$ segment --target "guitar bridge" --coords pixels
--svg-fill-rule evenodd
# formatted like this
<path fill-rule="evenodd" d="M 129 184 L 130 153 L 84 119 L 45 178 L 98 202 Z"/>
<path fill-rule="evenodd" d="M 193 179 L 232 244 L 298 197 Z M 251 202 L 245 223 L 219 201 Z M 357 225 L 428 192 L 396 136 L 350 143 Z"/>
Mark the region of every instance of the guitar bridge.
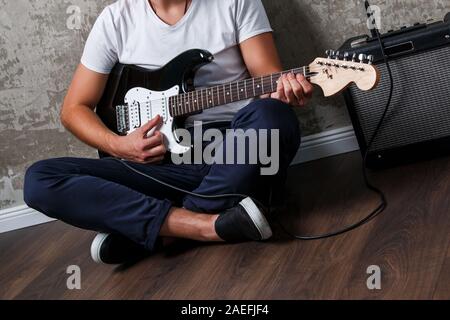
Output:
<path fill-rule="evenodd" d="M 117 129 L 118 134 L 126 135 L 130 128 L 129 123 L 128 106 L 126 105 L 117 105 L 116 108 Z"/>

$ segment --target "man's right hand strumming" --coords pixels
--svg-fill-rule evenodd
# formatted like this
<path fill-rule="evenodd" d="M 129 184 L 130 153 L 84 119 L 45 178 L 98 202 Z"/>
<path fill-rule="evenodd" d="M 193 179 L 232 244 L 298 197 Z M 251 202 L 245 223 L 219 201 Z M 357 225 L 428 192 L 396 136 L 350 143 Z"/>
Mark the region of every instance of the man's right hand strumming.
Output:
<path fill-rule="evenodd" d="M 138 163 L 146 164 L 155 163 L 162 161 L 166 152 L 166 148 L 164 144 L 163 136 L 159 131 L 155 131 L 151 136 L 147 137 L 147 134 L 159 124 L 161 120 L 159 115 L 143 126 L 134 131 L 130 134 L 126 136 L 112 136 L 110 143 L 113 156 L 123 159 Z"/>

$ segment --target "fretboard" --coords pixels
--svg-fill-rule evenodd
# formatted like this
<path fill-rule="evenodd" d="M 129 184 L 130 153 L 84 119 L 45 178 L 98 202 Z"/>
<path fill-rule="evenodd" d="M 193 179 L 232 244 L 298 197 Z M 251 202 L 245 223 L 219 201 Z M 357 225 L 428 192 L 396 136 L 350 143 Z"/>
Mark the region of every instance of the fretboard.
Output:
<path fill-rule="evenodd" d="M 275 92 L 277 88 L 277 82 L 282 75 L 291 73 L 298 74 L 302 74 L 308 79 L 311 75 L 308 67 L 302 67 L 256 78 L 252 78 L 197 90 L 177 95 L 169 98 L 169 103 L 172 116 L 182 116 L 197 113 L 203 110 L 239 101 L 248 99 Z"/>

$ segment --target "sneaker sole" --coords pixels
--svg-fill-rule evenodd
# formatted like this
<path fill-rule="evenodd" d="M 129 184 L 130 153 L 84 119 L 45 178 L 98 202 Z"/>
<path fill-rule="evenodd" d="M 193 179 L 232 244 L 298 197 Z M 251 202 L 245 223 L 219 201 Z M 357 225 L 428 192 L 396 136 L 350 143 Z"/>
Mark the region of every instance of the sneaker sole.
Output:
<path fill-rule="evenodd" d="M 100 253 L 101 245 L 108 236 L 110 234 L 102 233 L 98 233 L 92 242 L 90 250 L 92 259 L 94 260 L 94 262 L 101 264 L 106 264 L 101 260 Z"/>
<path fill-rule="evenodd" d="M 263 214 L 256 205 L 251 198 L 246 198 L 240 202 L 241 206 L 245 209 L 252 221 L 258 230 L 261 236 L 261 240 L 265 240 L 269 239 L 272 235 L 272 231 L 270 226 L 267 220 Z"/>

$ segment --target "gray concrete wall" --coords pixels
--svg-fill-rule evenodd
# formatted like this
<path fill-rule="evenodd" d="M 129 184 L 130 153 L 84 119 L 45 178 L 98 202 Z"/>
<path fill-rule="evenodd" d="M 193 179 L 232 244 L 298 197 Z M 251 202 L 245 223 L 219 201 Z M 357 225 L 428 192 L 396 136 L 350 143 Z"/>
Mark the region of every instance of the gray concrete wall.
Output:
<path fill-rule="evenodd" d="M 0 209 L 22 204 L 23 175 L 26 167 L 40 159 L 58 156 L 79 156 L 96 157 L 95 151 L 83 145 L 64 130 L 59 121 L 59 110 L 73 71 L 79 60 L 85 39 L 95 18 L 102 8 L 113 1 L 106 0 L 0 0 Z M 362 2 L 358 0 L 263 0 L 276 33 L 276 40 L 286 67 L 292 67 L 309 63 L 315 57 L 323 54 L 324 49 L 338 47 L 346 37 L 366 32 Z M 425 0 L 374 1 L 384 10 L 383 23 L 384 30 L 433 17 L 441 19 L 446 11 L 450 11 L 450 0 L 429 1 Z M 317 92 L 317 97 L 309 108 L 297 112 L 305 135 L 350 125 L 341 97 L 323 100 Z M 80 29 L 72 28 L 77 22 L 70 18 L 73 12 L 66 13 L 71 4 L 78 6 L 81 11 Z"/>

